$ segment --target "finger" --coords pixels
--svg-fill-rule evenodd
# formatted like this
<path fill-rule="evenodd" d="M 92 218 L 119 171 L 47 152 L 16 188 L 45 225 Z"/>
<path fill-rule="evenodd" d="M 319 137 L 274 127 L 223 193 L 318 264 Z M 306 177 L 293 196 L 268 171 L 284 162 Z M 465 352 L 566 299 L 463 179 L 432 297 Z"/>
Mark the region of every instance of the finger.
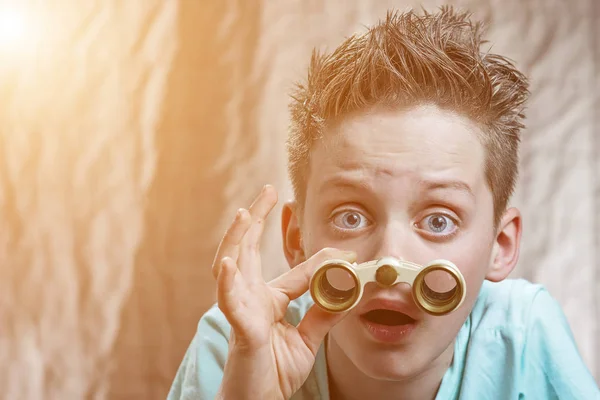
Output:
<path fill-rule="evenodd" d="M 277 202 L 278 198 L 277 193 L 275 189 L 272 185 L 267 184 L 263 188 L 251 206 L 250 205 L 249 211 L 253 219 L 253 221 L 258 220 L 264 220 L 271 211 Z"/>
<path fill-rule="evenodd" d="M 307 346 L 312 352 L 315 356 L 323 340 L 328 332 L 348 314 L 348 312 L 342 313 L 330 313 L 322 309 L 316 305 L 312 305 L 309 309 L 297 327 L 299 333 Z"/>
<path fill-rule="evenodd" d="M 235 263 L 238 259 L 240 245 L 244 237 L 251 225 L 251 218 L 249 212 L 244 209 L 239 209 L 233 222 L 226 232 L 219 245 L 212 267 L 212 272 L 215 279 L 219 274 L 219 270 L 222 264 L 222 259 L 229 256 Z"/>
<path fill-rule="evenodd" d="M 308 290 L 311 277 L 320 264 L 328 260 L 335 259 L 341 259 L 351 263 L 356 261 L 357 256 L 355 252 L 351 251 L 346 251 L 329 248 L 325 248 L 320 251 L 311 257 L 306 261 L 293 268 L 289 271 L 275 279 L 269 283 L 272 287 L 286 294 L 291 301 L 305 293 Z"/>
<path fill-rule="evenodd" d="M 277 193 L 271 185 L 266 185 L 249 209 L 251 220 L 251 225 L 242 241 L 238 263 L 238 267 L 245 276 L 262 279 L 260 257 L 260 243 L 262 235 L 264 231 L 265 221 L 268 215 L 273 209 L 277 203 L 278 199 Z"/>
<path fill-rule="evenodd" d="M 239 274 L 236 263 L 229 257 L 226 257 L 222 259 L 219 273 L 217 279 L 217 297 L 218 305 L 221 310 L 232 327 L 232 328 L 237 329 L 238 325 L 235 310 L 237 309 L 235 284 L 236 278 L 236 274 Z"/>

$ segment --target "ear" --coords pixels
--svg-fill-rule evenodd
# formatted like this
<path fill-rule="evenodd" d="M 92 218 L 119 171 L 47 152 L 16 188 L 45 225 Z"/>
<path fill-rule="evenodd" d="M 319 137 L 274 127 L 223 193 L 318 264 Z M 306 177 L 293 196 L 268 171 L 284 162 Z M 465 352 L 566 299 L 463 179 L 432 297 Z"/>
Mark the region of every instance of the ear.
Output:
<path fill-rule="evenodd" d="M 282 227 L 283 250 L 289 265 L 292 268 L 304 261 L 305 261 L 305 255 L 303 247 L 298 214 L 299 210 L 298 204 L 294 201 L 290 201 L 283 204 L 282 215 Z"/>
<path fill-rule="evenodd" d="M 499 224 L 496 239 L 493 248 L 492 257 L 486 279 L 490 281 L 497 282 L 504 280 L 514 269 L 518 261 L 522 228 L 522 218 L 519 210 L 515 208 L 509 208 L 504 214 Z"/>

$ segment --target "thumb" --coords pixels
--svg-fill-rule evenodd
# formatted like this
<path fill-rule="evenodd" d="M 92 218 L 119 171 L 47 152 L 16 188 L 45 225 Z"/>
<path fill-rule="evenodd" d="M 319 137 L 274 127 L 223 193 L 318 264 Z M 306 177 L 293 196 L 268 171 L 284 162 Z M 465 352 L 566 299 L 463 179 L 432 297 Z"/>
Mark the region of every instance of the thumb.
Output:
<path fill-rule="evenodd" d="M 341 259 L 350 262 L 356 261 L 357 254 L 353 251 L 346 251 L 330 248 L 325 248 L 320 251 L 310 258 L 269 283 L 271 287 L 283 293 L 291 300 L 293 300 L 305 293 L 308 289 L 310 280 L 316 268 L 323 262 L 332 259 Z"/>
<path fill-rule="evenodd" d="M 306 345 L 315 356 L 323 340 L 329 331 L 346 316 L 349 312 L 337 313 L 333 313 L 325 311 L 315 304 L 309 308 L 303 319 L 300 322 L 297 328 Z"/>

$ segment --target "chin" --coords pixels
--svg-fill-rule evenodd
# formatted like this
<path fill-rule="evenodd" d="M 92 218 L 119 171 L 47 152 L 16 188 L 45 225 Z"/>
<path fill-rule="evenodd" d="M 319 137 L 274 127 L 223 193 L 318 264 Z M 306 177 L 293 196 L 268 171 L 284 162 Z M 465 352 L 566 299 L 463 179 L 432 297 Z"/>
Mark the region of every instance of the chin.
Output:
<path fill-rule="evenodd" d="M 446 340 L 438 335 L 432 335 L 423 325 L 418 324 L 409 336 L 394 342 L 377 341 L 362 329 L 359 329 L 358 323 L 351 324 L 346 322 L 334 327 L 333 337 L 348 366 L 353 365 L 357 372 L 375 380 L 386 381 L 402 381 L 414 379 L 433 367 L 441 361 L 440 357 L 453 350 L 453 341 L 449 340 L 448 346 L 445 346 Z"/>
<path fill-rule="evenodd" d="M 411 379 L 421 374 L 429 363 L 426 362 L 427 354 L 423 354 L 423 350 L 419 353 L 406 349 L 399 349 L 395 350 L 387 349 L 383 349 L 379 351 L 361 352 L 355 361 L 355 365 L 363 374 L 373 379 L 387 381 L 401 381 Z"/>

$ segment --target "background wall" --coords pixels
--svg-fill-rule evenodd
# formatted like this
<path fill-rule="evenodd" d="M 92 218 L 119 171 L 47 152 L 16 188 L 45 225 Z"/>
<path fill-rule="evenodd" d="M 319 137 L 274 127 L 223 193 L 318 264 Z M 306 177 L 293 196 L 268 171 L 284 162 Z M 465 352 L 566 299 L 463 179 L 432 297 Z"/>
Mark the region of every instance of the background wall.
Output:
<path fill-rule="evenodd" d="M 312 47 L 332 48 L 344 38 L 381 18 L 389 7 L 436 7 L 442 1 L 324 0 L 220 1 L 216 0 L 0 1 L 0 272 L 0 399 L 163 399 L 201 315 L 214 300 L 214 285 L 209 268 L 223 228 L 238 207 L 247 205 L 265 182 L 275 183 L 283 200 L 291 194 L 285 170 L 284 143 L 288 121 L 287 96 L 294 81 L 302 78 Z M 533 81 L 527 131 L 523 134 L 522 173 L 514 203 L 524 212 L 525 232 L 520 264 L 515 274 L 546 285 L 564 307 L 585 360 L 600 383 L 600 135 L 600 5 L 594 0 L 563 2 L 559 0 L 449 1 L 467 7 L 490 24 L 489 36 L 493 51 L 510 55 Z M 285 270 L 279 235 L 279 214 L 270 219 L 264 241 L 267 279 Z"/>

